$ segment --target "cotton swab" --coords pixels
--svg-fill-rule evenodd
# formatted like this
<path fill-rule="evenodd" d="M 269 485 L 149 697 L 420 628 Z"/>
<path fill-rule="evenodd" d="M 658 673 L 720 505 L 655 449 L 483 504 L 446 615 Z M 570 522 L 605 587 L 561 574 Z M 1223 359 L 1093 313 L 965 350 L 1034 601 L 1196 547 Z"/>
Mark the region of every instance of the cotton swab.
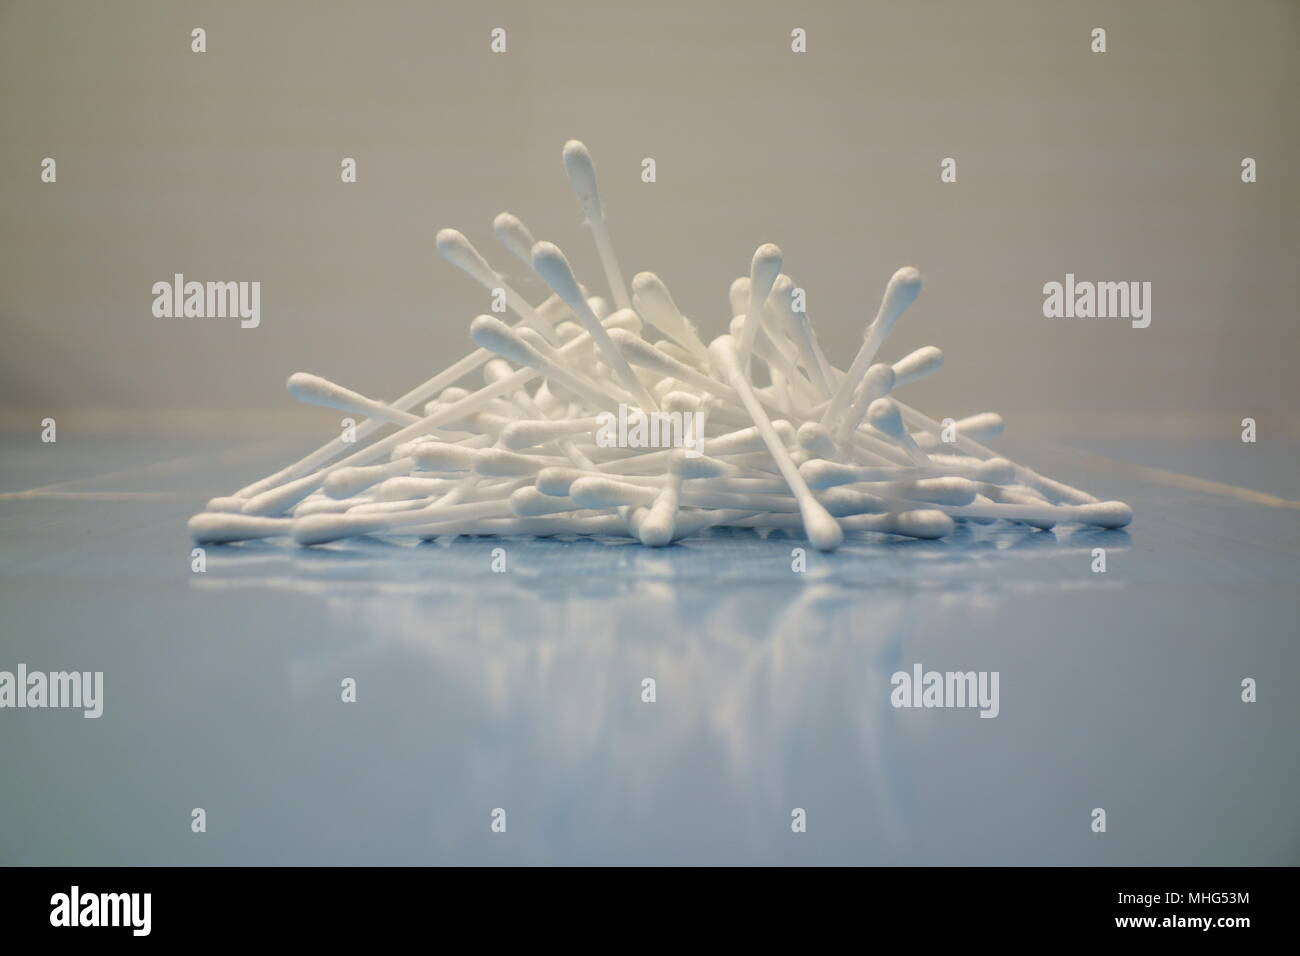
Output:
<path fill-rule="evenodd" d="M 837 519 L 841 528 L 846 531 L 865 531 L 890 534 L 920 539 L 938 539 L 951 534 L 955 527 L 950 516 L 941 511 L 930 509 L 918 509 L 891 513 L 851 515 Z M 741 527 L 759 527 L 798 530 L 798 519 L 793 515 L 769 515 L 739 520 L 735 523 Z"/>
<path fill-rule="evenodd" d="M 198 544 L 228 543 L 290 534 L 292 519 L 257 517 L 234 513 L 199 513 L 189 520 L 187 529 L 192 539 Z"/>
<path fill-rule="evenodd" d="M 508 212 L 501 212 L 493 221 L 494 233 L 503 246 L 531 269 L 531 251 L 536 241 L 531 232 L 517 216 Z"/>
<path fill-rule="evenodd" d="M 282 513 L 319 487 L 331 471 L 357 464 L 364 464 L 405 441 L 446 423 L 458 421 L 478 411 L 497 397 L 510 394 L 537 376 L 537 372 L 529 367 L 516 372 L 507 379 L 496 382 L 424 418 L 333 464 L 301 478 L 286 483 L 248 499 L 243 506 L 244 514 L 273 515 Z M 560 355 L 574 355 L 590 340 L 585 333 L 561 346 Z M 617 313 L 604 321 L 612 327 L 629 324 Z M 508 333 L 512 330 L 499 323 Z M 484 356 L 492 354 L 484 348 Z"/>
<path fill-rule="evenodd" d="M 933 346 L 925 346 L 917 349 L 892 365 L 894 376 L 894 388 L 900 388 L 935 374 L 942 369 L 944 358 L 942 350 Z"/>
<path fill-rule="evenodd" d="M 877 363 L 868 368 L 850 406 L 837 429 L 836 440 L 839 444 L 849 443 L 866 416 L 868 407 L 875 401 L 887 397 L 896 385 L 897 377 L 892 366 L 882 363 Z"/>
<path fill-rule="evenodd" d="M 616 398 L 583 380 L 576 374 L 558 365 L 520 337 L 500 320 L 488 315 L 480 315 L 471 323 L 470 334 L 476 343 L 515 363 L 533 369 L 599 408 L 616 412 L 619 404 Z"/>
<path fill-rule="evenodd" d="M 649 324 L 653 325 L 687 349 L 696 361 L 707 365 L 708 359 L 707 349 L 693 324 L 680 313 L 667 288 L 659 277 L 649 272 L 637 273 L 633 280 L 633 304 L 637 312 L 642 315 Z"/>
<path fill-rule="evenodd" d="M 501 432 L 500 439 L 503 446 L 510 450 L 519 451 L 552 441 L 577 435 L 594 433 L 601 425 L 602 419 L 595 416 L 577 419 L 551 419 L 528 420 L 513 422 Z"/>
<path fill-rule="evenodd" d="M 841 528 L 814 497 L 800 476 L 787 450 L 754 394 L 741 366 L 731 336 L 721 336 L 710 345 L 710 352 L 721 372 L 738 395 L 753 420 L 779 469 L 798 501 L 808 539 L 816 549 L 825 551 L 834 550 L 842 543 L 843 535 Z"/>
<path fill-rule="evenodd" d="M 913 267 L 905 267 L 895 272 L 888 283 L 876 316 L 865 332 L 863 342 L 845 377 L 839 384 L 821 420 L 821 424 L 833 433 L 854 389 L 858 386 L 880 347 L 898 319 L 919 294 L 922 282 L 919 272 Z"/>
<path fill-rule="evenodd" d="M 916 464 L 924 466 L 931 463 L 927 454 L 921 450 L 904 425 L 897 405 L 889 398 L 878 398 L 868 406 L 867 417 L 873 428 L 893 439 Z"/>
<path fill-rule="evenodd" d="M 953 421 L 954 436 L 961 435 L 978 442 L 993 440 L 1002 434 L 1005 426 L 1001 416 L 992 412 L 983 412 Z M 944 442 L 941 436 L 926 431 L 912 434 L 919 447 L 928 452 L 944 447 L 949 444 Z"/>
<path fill-rule="evenodd" d="M 743 371 L 748 375 L 750 360 L 756 335 L 762 322 L 762 316 L 769 295 L 782 267 L 783 255 L 779 247 L 771 243 L 765 243 L 756 250 L 751 262 L 748 299 L 744 325 L 737 351 L 738 360 Z"/>
<path fill-rule="evenodd" d="M 246 500 L 302 477 L 348 449 L 351 445 L 341 437 L 336 437 L 296 462 L 237 491 L 234 496 Z M 488 350 L 478 349 L 390 404 L 396 409 L 406 410 L 425 401 L 478 368 L 492 357 Z M 357 425 L 355 439 L 362 442 L 387 422 L 376 419 L 369 419 Z"/>
<path fill-rule="evenodd" d="M 489 290 L 500 289 L 504 292 L 507 306 L 520 317 L 523 322 L 553 343 L 558 342 L 554 328 L 548 323 L 494 270 L 463 234 L 453 229 L 442 229 L 436 237 L 436 248 L 446 260 L 461 269 Z"/>
<path fill-rule="evenodd" d="M 385 479 L 407 475 L 415 462 L 412 458 L 403 458 L 383 465 L 342 468 L 331 473 L 322 484 L 325 494 L 331 498 L 338 499 L 349 498 Z"/>
<path fill-rule="evenodd" d="M 409 425 L 419 421 L 419 416 L 369 398 L 315 375 L 299 372 L 290 376 L 287 383 L 287 390 L 301 401 L 350 413 L 362 415 L 392 424 Z"/>
<path fill-rule="evenodd" d="M 1132 510 L 1127 504 L 1117 501 L 1104 501 L 1087 504 L 1070 506 L 1015 503 L 997 503 L 977 504 L 961 507 L 950 507 L 943 509 L 949 516 L 988 519 L 1004 518 L 1010 520 L 1026 522 L 1074 522 L 1112 529 L 1124 528 L 1132 521 Z"/>
<path fill-rule="evenodd" d="M 439 503 L 423 508 L 391 514 L 374 514 L 314 515 L 293 520 L 290 531 L 295 541 L 304 545 L 324 544 L 345 537 L 453 522 L 459 520 L 502 516 L 512 514 L 507 501 L 503 498 L 446 505 Z"/>
<path fill-rule="evenodd" d="M 567 260 L 557 246 L 548 242 L 539 242 L 533 248 L 533 265 L 536 272 L 573 310 L 596 345 L 607 364 L 616 372 L 622 383 L 646 410 L 657 410 L 658 406 L 632 371 L 627 362 L 614 345 L 600 321 L 582 296 Z"/>
<path fill-rule="evenodd" d="M 734 389 L 683 363 L 639 338 L 630 334 L 613 331 L 611 336 L 631 362 L 682 382 L 708 394 L 732 403 L 740 404 L 739 396 Z"/>
<path fill-rule="evenodd" d="M 834 391 L 832 369 L 820 349 L 805 310 L 796 310 L 793 303 L 796 287 L 793 281 L 784 274 L 778 277 L 769 300 L 777 314 L 785 320 L 788 335 L 795 343 L 802 357 L 803 365 L 822 398 L 829 399 Z"/>
<path fill-rule="evenodd" d="M 579 200 L 585 218 L 590 228 L 605 275 L 618 309 L 632 308 L 632 304 L 615 254 L 597 184 L 593 160 L 586 146 L 578 140 L 570 140 L 564 145 L 563 158 L 565 170 L 573 189 Z"/>
<path fill-rule="evenodd" d="M 1015 468 L 1018 480 L 1046 495 L 1053 500 L 1078 505 L 1097 503 L 1098 499 L 1086 492 L 1040 474 L 1032 469 L 1016 463 Z M 900 413 L 910 425 L 924 428 L 935 434 L 940 434 L 943 428 L 940 424 L 905 404 L 900 402 L 898 406 Z M 959 430 L 955 436 L 955 445 L 959 449 L 982 458 L 992 458 L 997 457 L 995 452 L 968 436 L 963 436 Z"/>
<path fill-rule="evenodd" d="M 349 445 L 341 436 L 333 439 L 296 462 L 237 491 L 233 497 L 249 499 L 292 481 L 299 479 L 348 449 Z M 392 407 L 404 411 L 424 402 L 480 367 L 491 358 L 491 352 L 479 348 L 391 403 Z M 355 439 L 362 442 L 386 423 L 379 419 L 367 419 L 356 427 Z"/>
<path fill-rule="evenodd" d="M 243 506 L 244 513 L 255 515 L 273 515 L 281 513 L 321 486 L 330 473 L 343 467 L 365 463 L 389 450 L 404 440 L 415 437 L 424 429 L 432 428 L 450 421 L 457 421 L 499 395 L 508 394 L 538 375 L 530 368 L 515 373 L 509 380 L 488 386 L 466 398 L 434 413 L 365 448 L 361 449 L 332 465 L 248 499 Z"/>
<path fill-rule="evenodd" d="M 572 140 L 565 148 L 565 166 L 593 234 L 615 308 L 580 285 L 559 247 L 538 241 L 517 215 L 502 212 L 492 223 L 497 240 L 549 286 L 553 295 L 533 308 L 456 229 L 438 232 L 439 254 L 489 289 L 501 289 L 519 325 L 481 314 L 469 324 L 477 350 L 391 403 L 375 399 L 316 375 L 295 372 L 286 385 L 295 398 L 362 417 L 352 444 L 337 437 L 298 461 L 228 496 L 214 497 L 188 527 L 195 542 L 214 544 L 288 536 L 304 547 L 367 534 L 442 540 L 461 534 L 613 535 L 658 548 L 718 526 L 804 533 L 814 548 L 834 551 L 847 533 L 872 532 L 921 539 L 943 538 L 961 522 L 1012 521 L 1043 530 L 1067 522 L 1115 530 L 1130 523 L 1132 511 L 1007 460 L 983 444 L 1002 433 L 1002 417 L 987 411 L 941 424 L 897 398 L 897 391 L 942 370 L 943 351 L 927 345 L 891 363 L 874 361 L 893 326 L 921 289 L 920 274 L 910 266 L 894 272 L 847 372 L 828 362 L 778 247 L 765 243 L 728 291 L 731 318 L 708 346 L 656 274 L 638 272 L 629 295 L 612 248 L 589 152 Z M 659 429 L 655 415 L 674 417 L 677 431 Z M 768 385 L 750 376 L 755 355 Z M 484 385 L 463 381 L 482 368 Z"/>
<path fill-rule="evenodd" d="M 721 475 L 739 472 L 737 467 L 714 458 L 692 460 L 682 451 L 676 451 L 671 457 L 666 479 L 655 500 L 643 517 L 638 516 L 633 528 L 642 544 L 651 547 L 660 547 L 672 542 L 679 534 L 679 513 L 683 480 L 709 478 L 708 491 L 719 492 Z M 716 402 L 707 398 L 701 401 L 701 431 Z"/>

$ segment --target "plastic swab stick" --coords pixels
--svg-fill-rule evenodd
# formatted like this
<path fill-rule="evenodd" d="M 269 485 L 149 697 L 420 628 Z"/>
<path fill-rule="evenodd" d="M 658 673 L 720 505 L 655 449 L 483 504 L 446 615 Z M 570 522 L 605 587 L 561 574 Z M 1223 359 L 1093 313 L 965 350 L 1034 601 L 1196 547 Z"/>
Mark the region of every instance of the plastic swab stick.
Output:
<path fill-rule="evenodd" d="M 740 366 L 747 376 L 755 338 L 762 321 L 762 315 L 769 295 L 782 267 L 783 255 L 779 247 L 771 243 L 765 243 L 756 250 L 751 261 L 748 299 L 743 328 L 737 351 L 737 355 Z"/>
<path fill-rule="evenodd" d="M 720 371 L 739 395 L 760 433 L 779 469 L 798 501 L 808 540 L 817 550 L 828 551 L 835 550 L 842 543 L 843 535 L 841 528 L 813 496 L 801 477 L 784 444 L 756 398 L 740 364 L 731 336 L 721 336 L 710 345 L 710 351 Z"/>
<path fill-rule="evenodd" d="M 867 409 L 867 417 L 873 428 L 895 440 L 915 463 L 922 466 L 932 464 L 925 452 L 921 450 L 904 425 L 897 404 L 888 398 L 879 398 L 872 402 Z"/>
<path fill-rule="evenodd" d="M 658 410 L 658 406 L 634 373 L 582 296 L 567 260 L 557 246 L 548 242 L 538 242 L 533 249 L 533 264 L 536 272 L 573 310 L 595 343 L 603 359 L 615 372 L 624 386 L 647 411 Z M 630 304 L 619 308 L 631 309 Z"/>
<path fill-rule="evenodd" d="M 905 267 L 896 271 L 889 281 L 876 316 L 865 331 L 863 343 L 844 378 L 839 384 L 821 420 L 821 424 L 833 433 L 840 417 L 878 350 L 898 319 L 919 294 L 922 282 L 919 271 L 912 267 Z"/>
<path fill-rule="evenodd" d="M 359 414 L 393 424 L 406 425 L 419 421 L 419 416 L 372 399 L 322 378 L 308 373 L 298 372 L 290 376 L 287 382 L 287 390 L 301 401 L 350 413 Z"/>
<path fill-rule="evenodd" d="M 663 282 L 654 273 L 642 272 L 635 276 L 632 283 L 633 307 L 649 323 L 684 347 L 697 359 L 707 365 L 708 359 L 707 347 L 700 338 L 693 324 L 681 314 Z"/>
<path fill-rule="evenodd" d="M 593 160 L 586 146 L 578 140 L 570 140 L 564 145 L 563 158 L 565 170 L 573 189 L 579 200 L 585 218 L 591 230 L 600 260 L 617 307 L 621 309 L 633 307 L 615 254 L 604 211 L 599 194 Z"/>
<path fill-rule="evenodd" d="M 542 318 L 486 261 L 464 235 L 454 229 L 447 228 L 440 231 L 436 238 L 436 246 L 440 254 L 448 261 L 461 269 L 489 290 L 500 289 L 505 293 L 507 306 L 520 317 L 524 324 L 538 332 L 550 342 L 559 343 L 553 327 Z"/>

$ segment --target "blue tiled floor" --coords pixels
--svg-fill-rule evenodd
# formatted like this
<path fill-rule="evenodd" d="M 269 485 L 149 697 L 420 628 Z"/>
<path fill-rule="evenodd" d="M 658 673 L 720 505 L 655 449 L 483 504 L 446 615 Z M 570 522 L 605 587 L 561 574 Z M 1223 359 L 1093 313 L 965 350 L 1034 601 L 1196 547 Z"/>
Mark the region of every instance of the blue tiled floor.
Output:
<path fill-rule="evenodd" d="M 61 437 L 56 447 L 10 438 L 0 445 L 0 493 L 71 482 L 35 498 L 0 498 L 0 668 L 103 670 L 106 708 L 98 721 L 65 711 L 0 711 L 6 770 L 0 822 L 0 862 L 67 864 L 422 862 L 1228 863 L 1300 863 L 1297 600 L 1300 510 L 1158 482 L 1097 460 L 1100 455 L 1295 499 L 1300 446 L 1092 440 L 1005 448 L 1045 471 L 1135 506 L 1130 530 L 1028 532 L 1006 525 L 974 526 L 940 543 L 861 536 L 833 556 L 810 554 L 807 573 L 791 573 L 793 537 L 724 532 L 654 552 L 624 542 L 468 538 L 417 546 L 369 538 L 307 551 L 277 541 L 209 549 L 207 573 L 192 574 L 184 521 L 209 495 L 228 492 L 298 451 L 284 444 Z M 927 669 L 999 671 L 1000 716 L 986 721 L 970 710 L 894 710 L 888 677 L 918 661 Z M 1259 680 L 1259 703 L 1240 702 L 1241 678 Z M 208 833 L 190 833 L 190 808 L 207 810 Z M 1108 832 L 1089 831 L 1091 808 L 1107 809 Z M 357 679 L 358 703 L 339 701 L 343 678 Z M 793 807 L 807 810 L 808 833 L 790 832 Z M 1107 573 L 1089 571 L 1094 547 L 1107 548 Z M 489 832 L 494 807 L 507 809 L 507 833 Z M 507 573 L 490 571 L 493 548 L 506 548 Z M 641 702 L 641 681 L 656 679 L 657 703 Z"/>

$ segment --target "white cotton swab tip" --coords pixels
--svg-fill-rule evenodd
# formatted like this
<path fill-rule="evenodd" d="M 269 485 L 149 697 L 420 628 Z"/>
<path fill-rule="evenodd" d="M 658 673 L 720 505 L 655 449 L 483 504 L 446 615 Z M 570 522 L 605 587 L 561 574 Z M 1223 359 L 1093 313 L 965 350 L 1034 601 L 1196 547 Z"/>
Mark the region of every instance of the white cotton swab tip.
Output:
<path fill-rule="evenodd" d="M 883 512 L 887 510 L 886 502 L 875 495 L 846 488 L 832 488 L 818 497 L 828 512 L 836 518 L 861 514 Z"/>
<path fill-rule="evenodd" d="M 861 385 L 864 397 L 869 401 L 874 401 L 888 395 L 897 384 L 896 374 L 893 367 L 884 363 L 878 363 L 869 367 Z"/>
<path fill-rule="evenodd" d="M 685 413 L 699 410 L 703 400 L 695 395 L 678 390 L 669 390 L 662 395 L 661 406 L 663 411 L 669 413 Z"/>
<path fill-rule="evenodd" d="M 599 509 L 622 506 L 629 503 L 628 498 L 631 489 L 626 483 L 599 477 L 585 476 L 571 483 L 569 496 L 573 502 L 584 508 Z M 651 503 L 656 493 L 653 489 L 645 489 L 646 504 Z"/>
<path fill-rule="evenodd" d="M 494 219 L 493 226 L 496 237 L 516 258 L 531 265 L 531 250 L 535 242 L 533 235 L 518 217 L 508 212 L 502 212 Z"/>
<path fill-rule="evenodd" d="M 351 398 L 354 393 L 318 376 L 303 372 L 295 372 L 286 381 L 286 389 L 296 398 L 308 404 L 321 404 L 332 408 L 333 401 Z"/>
<path fill-rule="evenodd" d="M 1132 508 L 1122 501 L 1104 501 L 1091 504 L 1076 506 L 1076 517 L 1072 520 L 1108 529 L 1116 529 L 1126 527 L 1132 520 Z"/>
<path fill-rule="evenodd" d="M 1016 465 L 1006 458 L 993 458 L 984 461 L 976 480 L 984 481 L 993 484 L 1009 484 L 1016 480 Z"/>
<path fill-rule="evenodd" d="M 761 325 L 763 309 L 783 265 L 783 254 L 779 247 L 772 243 L 764 243 L 755 252 L 751 262 L 749 287 L 744 324 L 737 345 L 738 359 L 748 375 L 748 365 L 758 330 Z"/>
<path fill-rule="evenodd" d="M 955 531 L 955 523 L 951 517 L 941 511 L 929 509 L 908 511 L 887 515 L 878 530 L 920 539 L 936 539 L 945 537 Z"/>
<path fill-rule="evenodd" d="M 522 517 L 536 517 L 560 512 L 578 510 L 577 506 L 566 495 L 558 496 L 549 495 L 534 487 L 525 487 L 515 490 L 510 496 L 510 508 L 515 515 Z"/>
<path fill-rule="evenodd" d="M 535 475 L 547 460 L 503 449 L 484 449 L 476 453 L 473 470 L 480 475 L 487 477 L 515 477 Z"/>
<path fill-rule="evenodd" d="M 952 506 L 961 506 L 970 505 L 975 499 L 978 493 L 978 487 L 975 482 L 961 477 L 950 476 L 944 477 L 916 479 L 891 483 L 888 488 L 889 493 L 909 500 Z"/>
<path fill-rule="evenodd" d="M 923 283 L 920 271 L 913 267 L 907 266 L 897 270 L 888 282 L 876 322 L 880 327 L 877 334 L 888 331 L 918 296 Z"/>
<path fill-rule="evenodd" d="M 322 485 L 322 489 L 329 498 L 336 499 L 348 498 L 388 477 L 393 477 L 387 466 L 352 466 L 338 469 L 327 476 Z"/>
<path fill-rule="evenodd" d="M 676 529 L 676 514 L 669 511 L 665 508 L 659 508 L 652 506 L 644 515 L 636 529 L 638 538 L 644 546 L 658 548 L 671 543 Z"/>
<path fill-rule="evenodd" d="M 409 425 L 419 420 L 418 416 L 374 400 L 316 375 L 300 372 L 292 374 L 286 384 L 289 392 L 296 398 L 306 403 L 331 408 L 353 414 L 361 414 L 378 421 L 392 424 Z"/>
<path fill-rule="evenodd" d="M 503 447 L 512 451 L 521 451 L 554 440 L 593 432 L 600 426 L 600 419 L 593 417 L 581 419 L 553 420 L 524 420 L 513 422 L 501 431 L 499 438 Z"/>
<path fill-rule="evenodd" d="M 526 344 L 513 330 L 498 318 L 486 314 L 475 317 L 470 326 L 470 335 L 475 343 L 517 364 L 532 367 L 542 359 L 540 355 Z"/>
<path fill-rule="evenodd" d="M 549 497 L 558 497 L 567 498 L 574 481 L 586 476 L 587 472 L 575 468 L 561 467 L 547 467 L 539 470 L 535 483 L 536 490 Z"/>
<path fill-rule="evenodd" d="M 187 524 L 188 533 L 196 544 L 217 544 L 289 534 L 292 520 L 285 518 L 270 518 L 225 512 L 215 513 L 201 513 L 192 517 Z"/>
<path fill-rule="evenodd" d="M 958 433 L 978 441 L 990 440 L 998 437 L 1003 433 L 1005 424 L 1001 415 L 995 412 L 984 412 L 969 416 L 956 422 L 956 428 Z"/>
<path fill-rule="evenodd" d="M 593 159 L 587 147 L 580 140 L 568 140 L 563 149 L 563 161 L 566 173 L 587 217 L 599 219 L 603 216 L 599 195 Z"/>
<path fill-rule="evenodd" d="M 532 247 L 532 261 L 534 269 L 543 280 L 563 299 L 572 305 L 576 302 L 585 302 L 569 263 L 561 250 L 553 243 L 546 241 L 539 241 Z"/>
<path fill-rule="evenodd" d="M 499 277 L 462 233 L 452 228 L 444 228 L 437 234 L 435 242 L 438 251 L 447 261 L 461 269 L 482 284 L 490 287 L 499 282 Z"/>
<path fill-rule="evenodd" d="M 751 262 L 751 268 L 749 292 L 751 296 L 762 295 L 764 302 L 767 296 L 763 292 L 769 293 L 781 272 L 783 261 L 783 252 L 775 243 L 764 243 L 755 252 Z"/>
<path fill-rule="evenodd" d="M 242 512 L 242 506 L 247 499 L 235 496 L 220 496 L 209 499 L 205 509 L 208 512 L 214 512 L 237 513 Z"/>
<path fill-rule="evenodd" d="M 873 401 L 869 406 L 867 412 L 868 422 L 877 430 L 898 441 L 903 440 L 908 433 L 904 425 L 897 404 L 887 398 L 880 398 Z"/>
<path fill-rule="evenodd" d="M 742 276 L 735 279 L 729 287 L 728 296 L 732 316 L 743 314 L 747 307 L 750 284 L 749 276 Z"/>
<path fill-rule="evenodd" d="M 303 546 L 309 546 L 327 543 L 341 538 L 369 534 L 384 530 L 388 525 L 386 514 L 317 514 L 292 520 L 291 535 L 296 543 Z"/>
<path fill-rule="evenodd" d="M 843 528 L 826 510 L 801 511 L 805 532 L 810 543 L 819 551 L 834 551 L 843 543 Z"/>
<path fill-rule="evenodd" d="M 798 429 L 796 439 L 800 447 L 809 452 L 829 459 L 837 454 L 836 445 L 825 428 L 818 423 L 809 421 L 802 424 Z"/>
<path fill-rule="evenodd" d="M 892 365 L 895 376 L 894 388 L 898 388 L 938 372 L 943 367 L 944 355 L 941 349 L 933 346 L 925 346 L 914 351 Z"/>
<path fill-rule="evenodd" d="M 734 467 L 720 460 L 703 455 L 692 457 L 683 455 L 675 461 L 675 466 L 681 478 L 689 480 L 706 479 L 730 475 L 735 473 Z"/>
<path fill-rule="evenodd" d="M 855 467 L 819 458 L 806 461 L 799 466 L 800 473 L 811 490 L 820 490 L 854 482 L 857 480 Z"/>
<path fill-rule="evenodd" d="M 1016 481 L 1017 469 L 1014 463 L 1004 458 L 991 458 L 984 461 L 946 455 L 931 455 L 930 460 L 935 467 L 960 469 L 962 475 L 975 481 L 998 485 L 1010 484 Z"/>
<path fill-rule="evenodd" d="M 427 442 L 412 448 L 410 456 L 419 468 L 426 471 L 444 473 L 470 471 L 476 463 L 479 450 L 459 445 L 454 445 L 435 442 Z"/>
<path fill-rule="evenodd" d="M 641 272 L 634 277 L 632 283 L 633 304 L 639 313 L 651 324 L 686 348 L 694 355 L 701 358 L 707 357 L 707 351 L 694 326 L 681 313 L 674 302 L 668 289 L 657 275 L 647 272 Z"/>

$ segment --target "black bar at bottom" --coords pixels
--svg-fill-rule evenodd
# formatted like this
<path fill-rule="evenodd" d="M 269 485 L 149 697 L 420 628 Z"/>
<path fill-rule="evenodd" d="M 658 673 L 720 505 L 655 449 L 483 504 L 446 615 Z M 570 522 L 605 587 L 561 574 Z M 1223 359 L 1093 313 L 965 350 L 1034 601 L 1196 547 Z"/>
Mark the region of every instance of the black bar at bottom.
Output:
<path fill-rule="evenodd" d="M 138 938 L 204 941 L 292 938 L 295 942 L 400 939 L 431 928 L 532 926 L 537 942 L 552 934 L 566 937 L 625 922 L 629 934 L 659 936 L 667 926 L 701 919 L 731 934 L 767 933 L 783 922 L 793 931 L 813 920 L 824 930 L 840 925 L 861 939 L 911 928 L 930 940 L 955 936 L 986 941 L 1078 934 L 1180 941 L 1194 936 L 1230 941 L 1254 930 L 1284 930 L 1290 922 L 1292 868 L 986 868 L 871 868 L 800 873 L 797 877 L 735 869 L 724 876 L 696 869 L 641 874 L 630 868 L 596 879 L 583 870 L 541 875 L 476 871 L 455 874 L 412 868 L 13 868 L 1 871 L 0 912 L 7 939 L 38 936 L 55 943 L 60 935 L 80 943 Z"/>

